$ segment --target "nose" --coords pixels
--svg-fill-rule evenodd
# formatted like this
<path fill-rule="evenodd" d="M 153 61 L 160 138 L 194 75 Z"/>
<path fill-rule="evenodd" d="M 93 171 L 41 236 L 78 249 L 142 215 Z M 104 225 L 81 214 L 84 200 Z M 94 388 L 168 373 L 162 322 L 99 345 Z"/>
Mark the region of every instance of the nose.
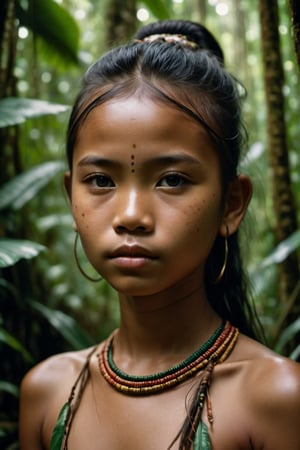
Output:
<path fill-rule="evenodd" d="M 148 197 L 137 190 L 131 190 L 127 193 L 123 193 L 117 200 L 117 208 L 115 216 L 113 220 L 113 227 L 117 233 L 129 232 L 130 233 L 135 232 L 150 233 L 154 227 L 154 218 L 152 214 Z"/>

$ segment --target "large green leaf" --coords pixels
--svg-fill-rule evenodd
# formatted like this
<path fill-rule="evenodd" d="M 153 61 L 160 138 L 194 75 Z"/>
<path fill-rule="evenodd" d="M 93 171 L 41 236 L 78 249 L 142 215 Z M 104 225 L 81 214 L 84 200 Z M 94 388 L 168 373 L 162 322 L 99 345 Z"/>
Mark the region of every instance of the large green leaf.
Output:
<path fill-rule="evenodd" d="M 167 6 L 165 1 L 161 0 L 143 0 L 143 2 L 152 13 L 155 17 L 161 20 L 166 19 L 172 18 L 172 14 L 170 10 Z"/>
<path fill-rule="evenodd" d="M 9 209 L 17 210 L 23 207 L 23 205 L 35 197 L 38 192 L 58 173 L 64 170 L 65 167 L 63 163 L 59 161 L 50 161 L 37 166 L 15 177 L 0 188 L 0 210 Z"/>
<path fill-rule="evenodd" d="M 267 286 L 272 286 L 275 282 L 275 265 L 280 263 L 286 259 L 289 255 L 291 253 L 300 247 L 300 230 L 294 233 L 286 239 L 279 244 L 261 263 L 250 271 L 250 275 L 252 284 L 255 288 L 255 292 L 257 296 L 260 296 Z"/>
<path fill-rule="evenodd" d="M 13 336 L 6 331 L 5 329 L 1 328 L 0 329 L 0 342 L 2 342 L 9 346 L 13 349 L 21 353 L 25 360 L 30 362 L 32 361 L 32 357 L 19 341 Z"/>
<path fill-rule="evenodd" d="M 285 328 L 280 337 L 275 347 L 275 351 L 279 353 L 283 350 L 287 343 L 293 339 L 300 331 L 300 318 L 298 318 L 292 323 L 287 327 Z M 298 353 L 299 352 L 299 348 L 298 348 L 294 350 L 295 354 L 296 352 Z"/>
<path fill-rule="evenodd" d="M 0 392 L 6 392 L 13 395 L 13 396 L 18 397 L 19 391 L 18 386 L 15 385 L 11 383 L 6 381 L 0 380 Z"/>
<path fill-rule="evenodd" d="M 289 356 L 292 360 L 297 361 L 299 362 L 300 352 L 300 343 L 292 352 Z"/>
<path fill-rule="evenodd" d="M 70 108 L 67 105 L 55 104 L 40 100 L 22 98 L 8 97 L 0 100 L 0 128 L 11 126 L 23 123 L 27 119 L 33 117 L 38 117 L 44 115 L 52 114 L 56 114 L 67 111 Z"/>
<path fill-rule="evenodd" d="M 35 302 L 31 302 L 32 306 L 42 314 L 49 322 L 65 339 L 72 347 L 75 350 L 79 350 L 90 346 L 94 344 L 92 340 L 84 331 L 80 326 L 73 318 L 58 310 L 53 310 L 42 304 Z"/>
<path fill-rule="evenodd" d="M 26 240 L 21 240 L 5 238 L 0 238 L 0 268 L 7 267 L 13 265 L 23 258 L 28 259 L 32 258 L 38 255 L 41 251 L 45 250 L 45 247 L 37 243 Z"/>
<path fill-rule="evenodd" d="M 300 246 L 300 229 L 286 239 L 280 243 L 268 257 L 262 262 L 261 267 L 264 268 L 274 264 L 277 264 L 282 262 L 294 251 Z"/>
<path fill-rule="evenodd" d="M 27 4 L 27 8 L 23 6 L 24 4 L 23 0 L 18 0 L 17 3 L 16 13 L 21 25 L 31 29 L 34 33 L 42 38 L 46 44 L 50 46 L 59 54 L 68 61 L 78 64 L 78 55 L 80 35 L 78 26 L 76 22 L 66 9 L 53 0 L 28 0 Z"/>

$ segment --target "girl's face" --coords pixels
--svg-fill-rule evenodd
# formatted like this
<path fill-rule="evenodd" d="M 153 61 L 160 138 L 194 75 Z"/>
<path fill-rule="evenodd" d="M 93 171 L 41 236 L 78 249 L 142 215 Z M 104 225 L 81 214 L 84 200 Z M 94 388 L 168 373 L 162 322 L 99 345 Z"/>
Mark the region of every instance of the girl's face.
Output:
<path fill-rule="evenodd" d="M 195 122 L 175 108 L 146 97 L 137 96 L 112 100 L 92 110 L 80 129 L 74 150 L 72 175 L 66 174 L 66 183 L 76 227 L 79 233 L 87 256 L 96 269 L 115 289 L 124 294 L 134 296 L 152 295 L 168 289 L 194 277 L 198 284 L 202 282 L 205 263 L 217 234 L 224 228 L 224 216 L 221 187 L 221 179 L 219 159 L 207 133 Z"/>

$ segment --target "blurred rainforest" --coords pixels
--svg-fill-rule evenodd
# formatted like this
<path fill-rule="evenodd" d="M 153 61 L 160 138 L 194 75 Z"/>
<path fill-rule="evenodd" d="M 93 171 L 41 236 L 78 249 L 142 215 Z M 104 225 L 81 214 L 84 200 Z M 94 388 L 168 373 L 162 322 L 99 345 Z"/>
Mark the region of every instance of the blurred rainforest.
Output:
<path fill-rule="evenodd" d="M 296 360 L 300 359 L 300 296 L 299 263 L 300 233 L 298 226 L 300 218 L 300 163 L 299 90 L 300 32 L 298 0 L 147 0 L 1 0 L 0 7 L 0 341 L 1 357 L 0 384 L 0 448 L 17 450 L 18 388 L 21 378 L 32 365 L 51 354 L 71 349 L 78 349 L 103 339 L 118 322 L 118 310 L 115 293 L 104 283 L 90 283 L 79 274 L 73 260 L 73 239 L 72 220 L 62 185 L 62 176 L 65 169 L 64 151 L 65 133 L 69 110 L 80 85 L 81 76 L 89 64 L 114 44 L 124 42 L 141 23 L 166 18 L 182 18 L 203 22 L 216 36 L 224 50 L 227 68 L 246 86 L 247 96 L 244 105 L 245 120 L 249 135 L 247 154 L 242 163 L 242 170 L 251 175 L 254 185 L 254 196 L 241 236 L 244 257 L 255 302 L 270 346 L 278 352 Z"/>

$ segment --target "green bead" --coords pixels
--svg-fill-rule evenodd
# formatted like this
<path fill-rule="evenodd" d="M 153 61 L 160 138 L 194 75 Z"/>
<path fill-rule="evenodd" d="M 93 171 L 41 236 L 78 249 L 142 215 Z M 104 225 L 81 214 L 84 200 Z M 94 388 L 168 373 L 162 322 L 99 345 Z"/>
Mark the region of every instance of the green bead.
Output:
<path fill-rule="evenodd" d="M 185 368 L 202 356 L 208 349 L 212 347 L 219 337 L 223 331 L 226 325 L 224 320 L 221 325 L 217 328 L 213 334 L 202 346 L 186 359 L 180 363 L 175 365 L 169 369 L 163 372 L 159 372 L 154 374 L 141 376 L 130 375 L 124 372 L 118 368 L 115 364 L 113 360 L 113 340 L 111 340 L 108 346 L 107 351 L 107 359 L 111 370 L 117 375 L 121 378 L 127 381 L 134 382 L 145 382 L 154 381 L 158 379 L 167 377 L 175 374 L 182 369 Z"/>

